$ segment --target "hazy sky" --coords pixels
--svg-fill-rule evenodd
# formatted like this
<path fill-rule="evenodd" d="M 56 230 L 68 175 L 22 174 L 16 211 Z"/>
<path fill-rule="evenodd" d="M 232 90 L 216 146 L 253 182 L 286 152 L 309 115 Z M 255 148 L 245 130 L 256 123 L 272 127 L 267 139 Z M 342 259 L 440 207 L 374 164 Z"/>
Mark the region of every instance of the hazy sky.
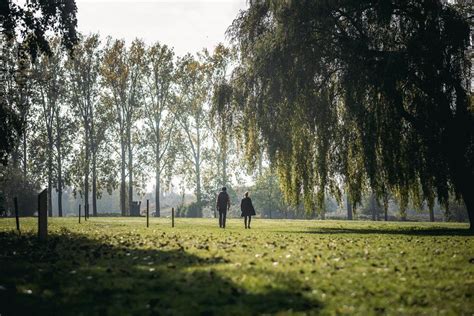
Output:
<path fill-rule="evenodd" d="M 143 39 L 147 43 L 152 43 L 156 41 L 174 47 L 176 54 L 181 56 L 188 52 L 194 53 L 205 47 L 212 50 L 218 42 L 226 42 L 225 31 L 239 12 L 247 7 L 246 0 L 141 0 L 137 1 L 131 0 L 76 0 L 78 11 L 78 30 L 85 34 L 92 32 L 99 32 L 102 37 L 109 35 L 115 38 L 123 38 L 129 43 L 136 37 Z"/>

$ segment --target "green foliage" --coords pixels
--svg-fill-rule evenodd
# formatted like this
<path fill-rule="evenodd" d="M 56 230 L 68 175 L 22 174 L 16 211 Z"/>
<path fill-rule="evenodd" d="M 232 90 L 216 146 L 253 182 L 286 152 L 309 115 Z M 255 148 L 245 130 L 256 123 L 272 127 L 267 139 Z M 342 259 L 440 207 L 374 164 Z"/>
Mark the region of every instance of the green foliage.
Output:
<path fill-rule="evenodd" d="M 259 151 L 257 143 L 267 148 L 270 159 L 277 170 L 287 200 L 297 205 L 301 198 L 308 212 L 321 207 L 328 192 L 340 200 L 342 187 L 348 191 L 355 205 L 359 202 L 365 187 L 370 185 L 379 199 L 390 192 L 397 192 L 402 202 L 407 200 L 411 190 L 423 199 L 432 200 L 434 193 L 441 202 L 447 202 L 450 190 L 462 196 L 474 222 L 474 204 L 472 186 L 474 179 L 474 117 L 468 96 L 470 65 L 467 54 L 469 42 L 469 26 L 464 12 L 440 1 L 345 1 L 254 1 L 234 22 L 229 31 L 239 51 L 240 64 L 234 71 L 232 81 L 232 106 L 241 116 L 239 123 L 247 143 L 252 149 L 246 155 L 251 161 Z M 220 102 L 228 102 L 228 88 L 223 85 L 215 99 Z"/>
<path fill-rule="evenodd" d="M 145 228 L 145 218 L 92 218 L 86 223 L 77 224 L 77 218 L 49 219 L 50 236 L 46 243 L 38 242 L 36 234 L 37 219 L 21 218 L 22 236 L 14 233 L 15 219 L 0 219 L 0 260 L 2 268 L 0 276 L 0 313 L 5 314 L 53 314 L 59 310 L 64 314 L 110 314 L 119 315 L 142 314 L 214 314 L 237 315 L 272 314 L 294 315 L 309 314 L 336 315 L 371 314 L 435 315 L 439 314 L 458 315 L 469 314 L 474 308 L 472 281 L 474 270 L 472 253 L 465 250 L 474 248 L 474 239 L 467 235 L 466 224 L 379 223 L 336 221 L 278 221 L 254 219 L 250 230 L 245 230 L 241 219 L 229 219 L 225 230 L 219 229 L 216 219 L 176 219 L 176 228 L 171 228 L 170 218 L 150 219 L 150 228 Z"/>
<path fill-rule="evenodd" d="M 59 1 L 39 0 L 33 0 L 25 4 L 12 1 L 3 1 L 0 5 L 0 21 L 1 25 L 0 32 L 1 49 L 0 56 L 1 63 L 0 67 L 1 71 L 0 79 L 1 83 L 0 96 L 0 162 L 4 165 L 8 164 L 8 159 L 26 128 L 25 115 L 28 111 L 29 104 L 24 102 L 9 102 L 8 98 L 15 94 L 20 94 L 25 87 L 21 84 L 15 86 L 9 85 L 7 90 L 6 80 L 12 79 L 20 83 L 23 76 L 22 70 L 10 72 L 8 67 L 4 64 L 6 56 L 6 51 L 16 46 L 20 60 L 30 56 L 34 61 L 41 52 L 51 53 L 51 49 L 46 36 L 49 32 L 60 34 L 62 38 L 62 44 L 70 50 L 77 41 L 76 28 L 77 23 L 76 16 L 77 9 L 74 0 Z M 22 43 L 18 44 L 13 40 L 19 35 L 22 39 Z"/>

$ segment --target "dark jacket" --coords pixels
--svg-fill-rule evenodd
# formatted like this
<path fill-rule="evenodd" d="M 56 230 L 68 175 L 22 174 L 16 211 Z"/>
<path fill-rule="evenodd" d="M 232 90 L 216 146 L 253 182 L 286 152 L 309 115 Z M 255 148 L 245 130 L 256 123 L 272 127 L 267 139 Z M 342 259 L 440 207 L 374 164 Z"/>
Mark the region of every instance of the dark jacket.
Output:
<path fill-rule="evenodd" d="M 230 206 L 230 198 L 227 192 L 223 191 L 221 191 L 218 196 L 217 199 L 216 204 L 216 208 L 220 211 L 227 211 Z"/>
<path fill-rule="evenodd" d="M 241 200 L 241 210 L 242 214 L 241 215 L 242 217 L 247 216 L 251 216 L 256 215 L 256 213 L 251 200 L 249 197 L 246 197 Z"/>

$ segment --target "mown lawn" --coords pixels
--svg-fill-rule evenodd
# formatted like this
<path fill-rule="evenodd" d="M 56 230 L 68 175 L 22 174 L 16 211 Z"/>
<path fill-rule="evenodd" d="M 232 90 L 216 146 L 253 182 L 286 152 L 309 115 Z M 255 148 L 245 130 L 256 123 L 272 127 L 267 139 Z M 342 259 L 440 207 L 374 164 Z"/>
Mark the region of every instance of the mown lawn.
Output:
<path fill-rule="evenodd" d="M 38 314 L 47 315 L 122 315 L 135 314 L 182 315 L 321 314 L 472 315 L 474 308 L 474 237 L 467 234 L 465 224 L 392 223 L 374 222 L 254 220 L 252 229 L 244 230 L 242 220 L 230 219 L 226 230 L 219 229 L 215 219 L 177 219 L 175 228 L 171 228 L 170 219 L 151 219 L 150 228 L 146 228 L 144 218 L 94 218 L 80 224 L 73 218 L 49 219 L 50 235 L 47 243 L 39 243 L 36 238 L 36 218 L 21 219 L 22 235 L 14 233 L 14 219 L 0 219 L 0 315 Z"/>

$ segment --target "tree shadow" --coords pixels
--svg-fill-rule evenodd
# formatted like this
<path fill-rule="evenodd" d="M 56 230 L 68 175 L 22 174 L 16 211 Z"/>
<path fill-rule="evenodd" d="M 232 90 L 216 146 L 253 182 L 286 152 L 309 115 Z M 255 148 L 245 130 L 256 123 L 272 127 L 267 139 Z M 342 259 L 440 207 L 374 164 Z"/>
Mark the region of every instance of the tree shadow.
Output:
<path fill-rule="evenodd" d="M 466 228 L 456 228 L 432 227 L 428 228 L 418 227 L 411 227 L 391 229 L 387 227 L 373 228 L 368 228 L 328 227 L 320 227 L 316 228 L 312 228 L 304 231 L 284 231 L 284 233 L 328 234 L 372 234 L 395 235 L 427 236 L 474 236 L 473 232 Z"/>
<path fill-rule="evenodd" d="M 90 239 L 70 233 L 50 236 L 47 243 L 39 243 L 34 235 L 17 236 L 13 233 L 0 233 L 0 315 L 98 315 L 160 314 L 159 315 L 270 314 L 288 311 L 318 311 L 321 307 L 320 303 L 301 294 L 281 286 L 279 290 L 272 289 L 258 294 L 249 292 L 219 274 L 213 267 L 227 262 L 223 257 L 208 257 L 204 258 L 188 253 L 183 248 L 169 251 L 154 249 L 140 249 L 124 246 L 114 246 L 109 243 Z"/>

